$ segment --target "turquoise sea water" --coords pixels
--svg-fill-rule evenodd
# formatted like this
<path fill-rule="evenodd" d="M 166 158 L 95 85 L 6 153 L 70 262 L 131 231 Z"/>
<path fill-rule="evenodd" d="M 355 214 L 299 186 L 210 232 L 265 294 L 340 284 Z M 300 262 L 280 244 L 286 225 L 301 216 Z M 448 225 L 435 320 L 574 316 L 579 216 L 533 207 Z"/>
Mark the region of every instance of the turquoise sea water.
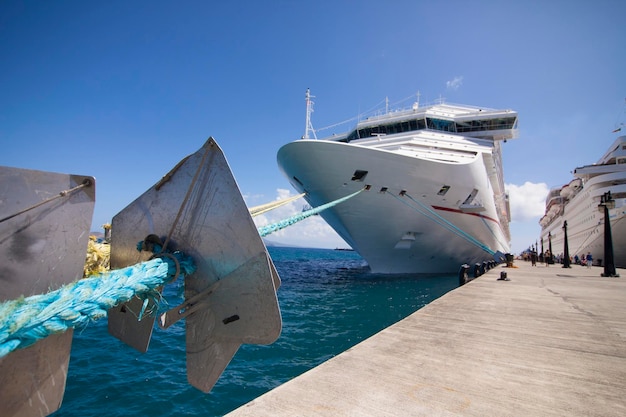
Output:
<path fill-rule="evenodd" d="M 184 323 L 178 323 L 166 330 L 155 329 L 148 352 L 141 354 L 108 335 L 106 319 L 75 332 L 64 400 L 60 410 L 51 415 L 56 417 L 85 416 L 221 416 L 332 357 L 407 316 L 433 300 L 458 286 L 458 276 L 377 275 L 370 272 L 356 252 L 319 249 L 270 247 L 269 251 L 282 280 L 278 295 L 283 322 L 282 333 L 278 340 L 269 346 L 242 345 L 212 391 L 206 394 L 188 385 L 186 379 Z"/>

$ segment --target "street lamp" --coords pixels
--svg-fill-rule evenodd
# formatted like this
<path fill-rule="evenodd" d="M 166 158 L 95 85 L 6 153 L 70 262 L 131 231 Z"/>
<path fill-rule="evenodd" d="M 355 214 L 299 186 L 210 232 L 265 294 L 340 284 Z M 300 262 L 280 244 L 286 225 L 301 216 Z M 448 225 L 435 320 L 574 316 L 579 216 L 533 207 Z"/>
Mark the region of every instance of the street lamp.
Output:
<path fill-rule="evenodd" d="M 599 211 L 604 211 L 604 256 L 605 260 L 604 267 L 604 273 L 600 276 L 607 277 L 619 277 L 615 270 L 613 247 L 610 222 L 609 209 L 615 208 L 615 202 L 612 198 L 610 191 L 608 191 L 601 196 L 601 201 L 598 207 Z"/>
<path fill-rule="evenodd" d="M 551 237 L 551 232 L 548 233 L 549 246 L 548 251 L 549 249 L 549 257 L 546 261 L 546 263 L 551 264 L 553 264 L 553 255 Z"/>
<path fill-rule="evenodd" d="M 567 221 L 564 221 L 563 227 L 564 233 L 564 253 L 563 268 L 571 268 L 570 262 L 570 258 L 568 245 L 567 226 Z"/>

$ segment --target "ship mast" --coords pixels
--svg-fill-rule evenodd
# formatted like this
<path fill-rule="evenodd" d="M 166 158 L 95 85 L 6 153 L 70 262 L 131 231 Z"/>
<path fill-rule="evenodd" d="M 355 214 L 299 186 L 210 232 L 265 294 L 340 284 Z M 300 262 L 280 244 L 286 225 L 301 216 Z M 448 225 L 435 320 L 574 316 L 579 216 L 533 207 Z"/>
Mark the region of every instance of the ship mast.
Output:
<path fill-rule="evenodd" d="M 315 131 L 312 126 L 311 121 L 311 114 L 313 111 L 313 106 L 314 102 L 310 99 L 315 97 L 310 94 L 310 89 L 307 88 L 305 96 L 306 102 L 306 120 L 305 133 L 302 139 L 309 139 L 309 131 L 313 132 L 314 139 L 317 139 Z"/>

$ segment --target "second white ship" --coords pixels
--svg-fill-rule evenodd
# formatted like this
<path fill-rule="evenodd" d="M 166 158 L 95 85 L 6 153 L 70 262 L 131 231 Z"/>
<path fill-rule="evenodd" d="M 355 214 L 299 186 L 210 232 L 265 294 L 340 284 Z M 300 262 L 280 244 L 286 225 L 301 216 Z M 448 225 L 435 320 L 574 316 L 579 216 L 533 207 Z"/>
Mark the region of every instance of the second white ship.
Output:
<path fill-rule="evenodd" d="M 355 129 L 349 132 L 318 140 L 309 138 L 311 96 L 307 90 L 307 128 L 303 139 L 286 144 L 279 151 L 277 156 L 279 167 L 295 189 L 306 194 L 305 199 L 315 207 L 365 189 L 358 195 L 320 213 L 326 222 L 354 249 L 365 259 L 374 273 L 457 273 L 462 264 L 473 265 L 494 259 L 500 262 L 509 250 L 509 208 L 504 186 L 501 153 L 501 142 L 517 136 L 517 112 L 510 110 L 499 110 L 442 103 L 422 107 L 416 102 L 409 109 L 391 111 L 359 121 Z"/>
<path fill-rule="evenodd" d="M 608 205 L 611 228 L 611 245 L 613 249 L 613 266 L 621 268 L 626 268 L 626 136 L 620 136 L 610 145 L 605 153 L 596 163 L 576 168 L 573 170 L 574 179 L 564 186 L 552 187 L 546 199 L 546 212 L 539 222 L 542 228 L 540 250 L 544 252 L 552 249 L 552 255 L 558 258 L 565 255 L 565 226 L 567 223 L 568 243 L 568 251 L 574 262 L 584 260 L 588 253 L 592 255 L 593 265 L 603 265 L 606 261 L 604 232 L 605 228 L 604 205 Z"/>

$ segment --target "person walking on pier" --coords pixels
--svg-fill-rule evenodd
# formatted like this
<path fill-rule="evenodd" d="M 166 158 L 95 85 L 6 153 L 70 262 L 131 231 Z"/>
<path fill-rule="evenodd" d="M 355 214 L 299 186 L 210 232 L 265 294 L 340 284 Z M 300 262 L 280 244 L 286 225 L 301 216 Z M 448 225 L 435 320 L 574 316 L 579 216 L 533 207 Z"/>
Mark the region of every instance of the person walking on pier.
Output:
<path fill-rule="evenodd" d="M 586 264 L 587 268 L 591 268 L 593 260 L 592 256 L 590 252 L 588 252 L 585 259 L 586 259 Z"/>

